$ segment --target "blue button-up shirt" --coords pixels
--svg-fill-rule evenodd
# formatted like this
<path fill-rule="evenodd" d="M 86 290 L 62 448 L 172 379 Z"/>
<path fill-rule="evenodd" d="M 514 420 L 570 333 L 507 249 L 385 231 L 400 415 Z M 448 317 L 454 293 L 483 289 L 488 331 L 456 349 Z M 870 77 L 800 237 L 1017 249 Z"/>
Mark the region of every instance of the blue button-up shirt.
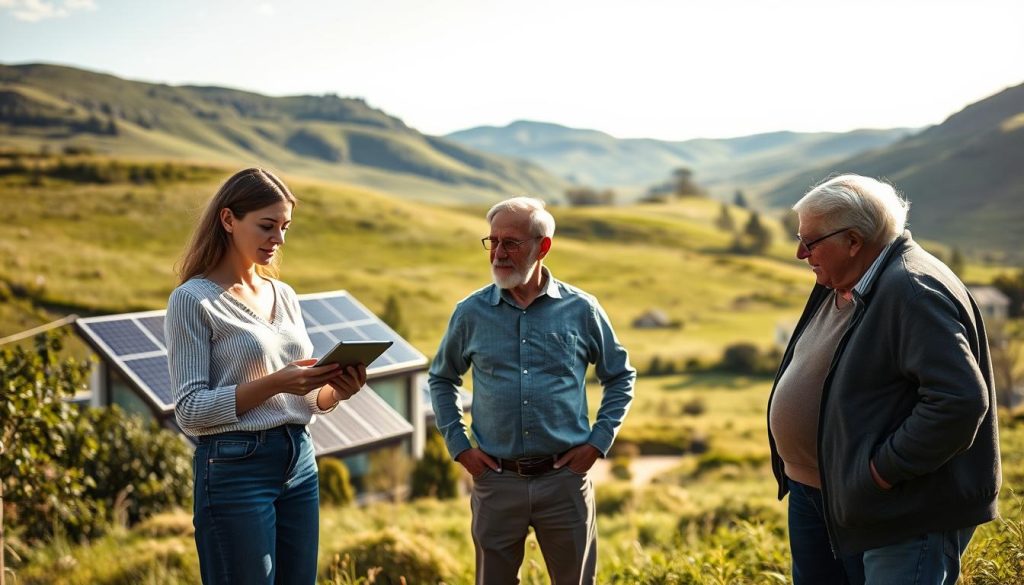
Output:
<path fill-rule="evenodd" d="M 547 283 L 541 294 L 526 308 L 519 307 L 508 291 L 492 284 L 477 291 L 458 303 L 430 369 L 429 385 L 437 423 L 453 459 L 471 446 L 457 392 L 466 371 L 473 369 L 472 433 L 481 449 L 492 456 L 512 459 L 561 453 L 575 446 L 588 443 L 607 454 L 632 402 L 636 372 L 629 362 L 627 352 L 617 339 L 608 318 L 595 297 L 553 278 L 545 267 Z M 594 425 L 590 424 L 584 378 L 589 363 L 593 365 L 604 392 Z"/>

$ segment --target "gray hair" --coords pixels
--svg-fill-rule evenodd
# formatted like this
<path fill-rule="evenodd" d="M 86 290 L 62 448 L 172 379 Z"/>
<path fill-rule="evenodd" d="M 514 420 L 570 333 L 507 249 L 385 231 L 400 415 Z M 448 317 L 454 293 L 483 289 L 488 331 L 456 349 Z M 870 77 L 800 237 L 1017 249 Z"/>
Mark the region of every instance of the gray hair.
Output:
<path fill-rule="evenodd" d="M 514 213 L 525 212 L 529 213 L 531 231 L 536 235 L 551 238 L 555 232 L 555 221 L 552 215 L 546 210 L 544 200 L 528 197 L 514 197 L 497 203 L 491 207 L 486 216 L 486 220 L 490 223 L 497 214 L 503 211 L 508 211 Z"/>
<path fill-rule="evenodd" d="M 858 231 L 867 241 L 875 244 L 888 243 L 903 233 L 910 204 L 892 185 L 871 178 L 853 174 L 846 174 L 829 179 L 813 188 L 794 205 L 793 209 L 799 214 L 821 217 L 828 231 L 848 227 Z"/>

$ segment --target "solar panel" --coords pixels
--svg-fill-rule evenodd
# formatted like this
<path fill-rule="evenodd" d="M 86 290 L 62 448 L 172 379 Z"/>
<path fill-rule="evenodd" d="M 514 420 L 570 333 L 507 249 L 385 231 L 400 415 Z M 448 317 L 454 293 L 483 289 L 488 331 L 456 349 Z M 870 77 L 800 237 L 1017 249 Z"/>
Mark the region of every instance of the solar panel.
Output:
<path fill-rule="evenodd" d="M 331 340 L 329 347 L 336 341 L 390 340 L 395 343 L 368 368 L 368 375 L 373 376 L 423 368 L 427 363 L 426 357 L 411 345 L 346 291 L 299 295 L 300 303 L 311 341 L 316 335 L 314 356 L 323 355 L 327 350 L 318 351 L 325 339 Z"/>
<path fill-rule="evenodd" d="M 165 311 L 144 312 L 77 319 L 76 328 L 98 353 L 117 370 L 165 417 L 174 411 L 163 329 Z M 345 291 L 302 295 L 298 297 L 315 356 L 324 355 L 338 340 L 391 340 L 395 344 L 368 368 L 368 378 L 424 369 L 427 363 L 427 358 Z M 343 454 L 361 447 L 400 439 L 412 433 L 412 425 L 396 412 L 370 388 L 366 388 L 328 415 L 322 416 L 310 428 L 317 446 L 317 454 Z"/>
<path fill-rule="evenodd" d="M 122 356 L 131 354 L 152 352 L 161 349 L 133 320 L 109 320 L 94 323 L 94 329 L 97 335 L 109 348 L 114 355 Z"/>

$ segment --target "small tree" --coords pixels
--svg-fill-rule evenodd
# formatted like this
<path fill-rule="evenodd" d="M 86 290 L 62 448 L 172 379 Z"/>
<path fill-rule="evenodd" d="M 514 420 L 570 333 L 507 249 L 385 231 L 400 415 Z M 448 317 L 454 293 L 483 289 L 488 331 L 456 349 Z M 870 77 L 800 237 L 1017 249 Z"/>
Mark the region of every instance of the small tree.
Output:
<path fill-rule="evenodd" d="M 734 192 L 733 204 L 736 206 L 744 209 L 748 207 L 748 202 L 742 190 L 738 189 Z"/>
<path fill-rule="evenodd" d="M 687 168 L 680 168 L 674 170 L 672 174 L 673 193 L 677 197 L 702 196 L 706 193 L 693 179 L 694 175 L 693 171 Z"/>
<path fill-rule="evenodd" d="M 318 461 L 320 498 L 321 503 L 340 507 L 350 505 L 355 499 L 355 491 L 351 484 L 350 473 L 346 465 L 341 460 L 331 457 L 323 457 Z"/>
<path fill-rule="evenodd" d="M 433 497 L 440 499 L 449 499 L 457 497 L 460 474 L 458 466 L 451 458 L 441 435 L 435 432 L 431 432 L 428 437 L 423 458 L 417 463 L 413 472 L 411 494 L 412 498 Z"/>
<path fill-rule="evenodd" d="M 966 263 L 962 253 L 956 246 L 952 250 L 948 266 L 952 272 L 962 279 L 965 271 Z"/>
<path fill-rule="evenodd" d="M 409 333 L 408 328 L 396 296 L 392 294 L 386 299 L 384 311 L 381 316 L 382 320 L 401 337 L 407 338 Z"/>
<path fill-rule="evenodd" d="M 735 228 L 735 222 L 730 212 L 729 207 L 724 201 L 721 205 L 719 215 L 716 221 L 716 226 L 723 231 L 732 232 Z"/>
<path fill-rule="evenodd" d="M 749 251 L 756 254 L 763 254 L 768 250 L 771 244 L 772 238 L 771 232 L 761 223 L 759 215 L 756 211 L 751 213 L 748 221 L 744 228 L 744 235 L 747 242 L 745 247 Z"/>

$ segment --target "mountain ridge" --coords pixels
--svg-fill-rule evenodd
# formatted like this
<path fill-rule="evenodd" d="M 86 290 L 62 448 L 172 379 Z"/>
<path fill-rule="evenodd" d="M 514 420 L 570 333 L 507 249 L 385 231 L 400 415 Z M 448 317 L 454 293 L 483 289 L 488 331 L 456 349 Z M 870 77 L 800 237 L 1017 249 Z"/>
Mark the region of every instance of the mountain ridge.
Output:
<path fill-rule="evenodd" d="M 171 85 L 135 81 L 67 66 L 43 64 L 0 65 L 0 146 L 17 148 L 82 147 L 117 156 L 147 156 L 241 164 L 259 163 L 317 177 L 367 186 L 409 198 L 434 201 L 481 202 L 526 192 L 551 200 L 560 200 L 566 182 L 532 163 L 474 151 L 440 137 L 427 136 L 406 125 L 402 119 L 370 106 L 363 98 L 342 98 L 335 94 L 273 97 L 239 89 L 194 85 Z"/>

